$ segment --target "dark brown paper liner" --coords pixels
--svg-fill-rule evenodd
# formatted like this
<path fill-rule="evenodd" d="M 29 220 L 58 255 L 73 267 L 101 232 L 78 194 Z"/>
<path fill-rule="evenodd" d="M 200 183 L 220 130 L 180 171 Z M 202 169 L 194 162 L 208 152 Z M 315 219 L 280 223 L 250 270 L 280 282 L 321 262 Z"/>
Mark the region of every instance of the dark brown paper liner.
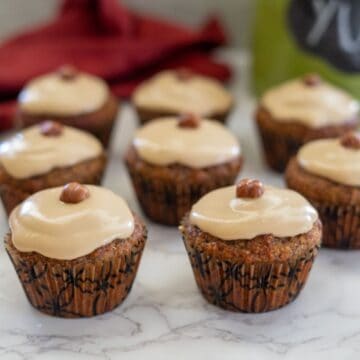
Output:
<path fill-rule="evenodd" d="M 9 216 L 12 210 L 19 204 L 31 195 L 30 193 L 24 192 L 17 188 L 9 186 L 10 185 L 5 184 L 1 184 L 0 187 L 0 196 L 7 215 Z"/>
<path fill-rule="evenodd" d="M 299 149 L 304 143 L 302 140 L 296 140 L 295 138 L 284 135 L 280 135 L 274 132 L 272 132 L 258 125 L 259 132 L 262 142 L 265 159 L 269 167 L 278 172 L 283 172 L 285 168 L 291 157 L 295 155 Z"/>
<path fill-rule="evenodd" d="M 6 238 L 5 243 L 6 249 L 14 266 L 27 297 L 31 305 L 38 310 L 49 315 L 67 318 L 89 317 L 105 313 L 113 309 L 123 302 L 130 291 L 135 278 L 145 243 L 146 236 L 133 247 L 125 247 L 125 251 L 121 255 L 108 260 L 97 259 L 92 261 L 85 260 L 72 266 L 65 266 L 57 262 L 42 256 L 35 262 L 29 262 L 22 259 L 21 253 L 10 246 Z"/>
<path fill-rule="evenodd" d="M 298 296 L 306 281 L 314 260 L 318 251 L 316 247 L 311 249 L 305 257 L 300 258 L 293 262 L 259 263 L 250 264 L 244 263 L 236 263 L 226 260 L 222 260 L 190 246 L 184 237 L 185 246 L 193 269 L 196 282 L 205 299 L 210 303 L 227 310 L 251 313 L 259 313 L 274 310 L 282 307 L 290 303 Z"/>
<path fill-rule="evenodd" d="M 14 120 L 17 128 L 19 129 L 37 124 L 38 123 L 51 119 L 62 123 L 66 125 L 81 129 L 92 134 L 100 140 L 106 149 L 108 147 L 111 135 L 120 106 L 118 99 L 114 96 L 112 94 L 102 108 L 92 113 L 81 114 L 76 116 L 64 117 L 49 114 L 39 115 L 33 115 L 25 113 L 22 113 L 19 108 Z"/>
<path fill-rule="evenodd" d="M 38 187 L 33 191 L 24 191 L 14 184 L 0 183 L 0 197 L 2 201 L 3 205 L 8 216 L 14 208 L 34 193 L 45 189 L 49 186 Z M 74 177 L 67 178 L 67 182 L 59 182 L 58 186 L 64 185 L 69 182 L 74 181 L 80 182 L 84 184 L 100 185 L 101 183 L 106 164 L 106 159 L 102 169 L 100 172 L 83 172 L 79 175 L 74 174 Z M 62 169 L 64 172 L 68 171 L 67 167 Z M 35 178 L 39 180 L 43 176 L 39 176 Z M 46 180 L 42 181 L 38 182 L 46 184 Z M 74 165 L 75 168 L 78 165 Z"/>
<path fill-rule="evenodd" d="M 111 138 L 111 136 L 115 123 L 115 118 L 110 121 L 106 121 L 107 126 L 104 126 L 100 129 L 89 130 L 90 133 L 100 140 L 105 149 L 109 147 Z"/>
<path fill-rule="evenodd" d="M 179 224 L 184 215 L 191 209 L 192 205 L 208 192 L 218 188 L 233 184 L 238 174 L 238 170 L 234 171 L 228 171 L 227 174 L 221 174 L 218 178 L 212 177 L 209 181 L 196 183 L 188 181 L 182 182 L 170 182 L 163 179 L 159 179 L 148 172 L 139 174 L 136 170 L 128 166 L 129 171 L 138 200 L 144 212 L 148 218 L 155 222 L 167 225 L 175 226 Z"/>
<path fill-rule="evenodd" d="M 289 121 L 284 123 L 276 121 L 267 110 L 260 106 L 257 110 L 256 115 L 256 121 L 262 141 L 264 151 L 264 155 L 267 163 L 273 170 L 283 172 L 292 156 L 296 155 L 299 148 L 306 143 L 312 140 L 324 138 L 336 138 L 349 131 L 355 130 L 359 121 L 357 117 L 344 122 L 340 125 L 334 126 L 326 126 L 319 128 L 313 129 L 294 121 Z"/>
<path fill-rule="evenodd" d="M 344 249 L 360 249 L 360 206 L 343 206 L 327 204 L 322 204 L 312 201 L 309 199 L 317 210 L 320 218 L 323 224 L 323 236 L 322 245 L 326 247 Z"/>
<path fill-rule="evenodd" d="M 177 113 L 158 111 L 153 111 L 142 109 L 136 106 L 136 110 L 140 124 L 142 125 L 147 123 L 155 119 L 162 117 L 175 116 L 180 115 Z M 212 114 L 208 116 L 208 118 L 216 120 L 224 124 L 226 123 L 230 113 L 232 109 L 230 109 L 224 113 Z"/>

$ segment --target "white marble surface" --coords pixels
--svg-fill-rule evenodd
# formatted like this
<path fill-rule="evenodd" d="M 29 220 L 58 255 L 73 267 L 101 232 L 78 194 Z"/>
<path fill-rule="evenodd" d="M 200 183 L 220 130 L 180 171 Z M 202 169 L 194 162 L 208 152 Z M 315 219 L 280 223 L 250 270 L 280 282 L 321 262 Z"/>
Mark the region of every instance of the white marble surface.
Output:
<path fill-rule="evenodd" d="M 158 226 L 149 223 L 149 237 L 137 278 L 131 293 L 125 302 L 113 312 L 91 319 L 70 320 L 53 318 L 42 314 L 31 308 L 24 295 L 11 264 L 2 245 L 0 253 L 0 360 L 41 359 L 157 359 L 195 359 L 200 360 L 223 359 L 269 360 L 286 359 L 349 360 L 360 359 L 360 253 L 322 250 L 314 266 L 309 280 L 302 293 L 296 301 L 283 309 L 261 315 L 239 314 L 224 311 L 206 303 L 197 290 L 181 238 L 175 229 Z M 261 160 L 257 139 L 251 120 L 254 103 L 245 91 L 247 70 L 245 58 L 232 54 L 227 57 L 243 70 L 241 80 L 234 84 L 233 89 L 239 100 L 239 106 L 233 114 L 230 125 L 241 140 L 246 158 L 246 163 L 243 175 L 258 177 L 272 184 L 281 185 L 282 181 L 280 177 L 266 171 Z M 134 129 L 135 119 L 132 110 L 126 106 L 121 113 L 116 136 L 113 143 L 111 161 L 104 184 L 126 198 L 134 209 L 139 210 L 127 175 L 121 162 L 124 150 Z M 5 216 L 1 210 L 0 225 L 3 234 L 7 231 Z"/>

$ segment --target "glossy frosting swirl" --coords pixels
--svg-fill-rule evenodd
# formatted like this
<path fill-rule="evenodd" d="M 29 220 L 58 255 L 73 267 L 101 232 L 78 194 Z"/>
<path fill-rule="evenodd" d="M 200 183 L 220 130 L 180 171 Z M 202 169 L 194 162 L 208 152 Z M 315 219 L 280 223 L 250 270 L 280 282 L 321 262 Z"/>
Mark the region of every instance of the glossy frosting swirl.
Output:
<path fill-rule="evenodd" d="M 68 204 L 59 200 L 63 188 L 59 187 L 41 191 L 31 196 L 12 211 L 9 222 L 13 244 L 20 252 L 35 252 L 53 259 L 70 260 L 86 255 L 98 248 L 107 244 L 116 239 L 125 239 L 132 235 L 134 228 L 134 217 L 123 199 L 107 189 L 95 186 L 87 185 L 91 195 L 85 200 L 75 204 Z"/>
<path fill-rule="evenodd" d="M 227 112 L 232 105 L 233 101 L 232 97 L 219 82 L 211 78 L 193 74 L 192 76 L 185 80 L 180 79 L 176 71 L 165 71 L 158 74 L 138 87 L 135 92 L 133 98 L 135 105 L 141 108 L 157 111 L 161 111 L 173 113 L 193 112 L 203 116 L 210 116 L 214 114 L 223 113 Z"/>
<path fill-rule="evenodd" d="M 312 128 L 317 128 L 334 125 L 340 125 L 346 122 L 354 120 L 358 116 L 359 110 L 359 104 L 354 98 L 342 90 L 322 81 L 314 86 L 310 86 L 305 83 L 303 79 L 296 79 L 285 83 L 266 92 L 261 100 L 261 104 L 265 109 L 269 111 L 274 119 L 281 122 L 296 122 Z"/>
<path fill-rule="evenodd" d="M 105 103 L 109 95 L 109 90 L 107 84 L 101 79 L 92 75 L 83 73 L 79 73 L 72 79 L 64 79 L 59 72 L 55 72 L 38 77 L 29 82 L 19 95 L 18 100 L 20 109 L 28 114 L 37 115 L 68 116 L 85 114 L 99 110 Z"/>
<path fill-rule="evenodd" d="M 360 186 L 360 150 L 345 147 L 340 143 L 340 139 L 323 139 L 310 142 L 303 146 L 299 151 L 297 156 L 297 160 L 301 167 L 310 173 L 320 176 L 341 184 L 353 186 Z"/>
<path fill-rule="evenodd" d="M 217 165 L 232 160 L 241 154 L 241 149 L 239 143 L 233 134 L 228 131 L 224 126 L 215 121 L 207 120 L 203 119 L 197 128 L 186 128 L 178 126 L 179 121 L 177 117 L 170 117 L 155 120 L 140 128 L 136 133 L 133 142 L 138 154 L 145 161 L 157 165 L 164 166 L 176 163 L 193 168 L 200 168 Z"/>
<path fill-rule="evenodd" d="M 270 234 L 280 237 L 290 237 L 305 233 L 311 230 L 318 217 L 316 210 L 312 207 L 306 199 L 299 194 L 291 190 L 274 188 L 275 187 L 265 186 L 265 190 L 262 196 L 253 199 L 249 198 L 235 198 L 236 186 L 230 186 L 213 191 L 207 194 L 198 201 L 192 208 L 190 215 L 190 220 L 192 224 L 197 226 L 203 231 L 223 240 L 249 240 L 260 235 Z"/>
<path fill-rule="evenodd" d="M 58 167 L 67 167 L 98 156 L 103 152 L 102 144 L 92 135 L 83 131 L 70 127 L 64 126 L 62 132 L 59 136 L 44 136 L 39 125 L 35 125 L 26 129 L 0 144 L 0 162 L 8 174 L 15 178 L 20 179 L 28 178 L 34 176 L 44 174 Z"/>

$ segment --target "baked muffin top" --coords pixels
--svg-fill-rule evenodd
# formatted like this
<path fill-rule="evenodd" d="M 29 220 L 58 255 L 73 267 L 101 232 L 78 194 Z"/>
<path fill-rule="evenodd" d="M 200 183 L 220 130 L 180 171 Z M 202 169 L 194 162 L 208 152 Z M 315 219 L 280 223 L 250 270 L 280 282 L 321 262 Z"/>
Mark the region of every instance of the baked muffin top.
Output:
<path fill-rule="evenodd" d="M 32 115 L 49 115 L 63 117 L 80 115 L 94 112 L 100 109 L 105 103 L 109 96 L 109 89 L 106 83 L 98 77 L 78 71 L 70 67 L 64 67 L 59 70 L 36 78 L 29 82 L 20 93 L 18 97 L 19 110 Z"/>
<path fill-rule="evenodd" d="M 299 123 L 311 128 L 319 128 L 327 126 L 331 126 L 340 125 L 356 119 L 359 113 L 359 104 L 356 99 L 344 91 L 326 82 L 316 75 L 308 75 L 304 77 L 291 80 L 271 89 L 264 94 L 260 102 L 261 106 L 268 111 L 275 120 L 281 122 L 294 122 Z"/>
<path fill-rule="evenodd" d="M 318 214 L 306 199 L 296 192 L 286 189 L 281 189 L 269 186 L 265 186 L 257 180 L 244 179 L 236 185 L 215 190 L 202 197 L 192 208 L 190 214 L 190 222 L 205 232 L 222 240 L 249 240 L 261 235 L 266 235 L 270 234 L 277 237 L 287 237 L 296 236 L 310 231 L 318 219 Z"/>
<path fill-rule="evenodd" d="M 187 114 L 177 117 L 168 117 L 156 119 L 141 128 L 137 130 L 133 142 L 135 148 L 141 159 L 151 164 L 163 166 L 174 164 L 179 164 L 193 168 L 204 168 L 210 166 L 214 166 L 231 160 L 237 157 L 241 154 L 241 147 L 235 136 L 222 125 L 215 121 L 206 119 L 202 119 L 193 114 Z"/>
<path fill-rule="evenodd" d="M 56 168 L 72 166 L 83 161 L 97 157 L 103 152 L 103 148 L 100 142 L 92 135 L 86 132 L 51 121 L 47 121 L 27 128 L 0 144 L 0 163 L 8 174 L 14 178 L 19 179 L 23 179 L 44 174 Z"/>
<path fill-rule="evenodd" d="M 231 108 L 233 101 L 231 94 L 217 80 L 185 71 L 172 71 L 171 70 L 161 72 L 139 86 L 135 91 L 133 97 L 133 102 L 137 107 L 151 111 L 175 113 L 192 112 L 204 116 L 208 116 L 225 113 Z"/>
<path fill-rule="evenodd" d="M 77 183 L 71 183 L 63 187 L 59 187 L 41 191 L 29 197 L 12 212 L 9 219 L 12 241 L 15 247 L 22 252 L 35 252 L 53 259 L 70 260 L 86 255 L 116 239 L 125 239 L 131 236 L 134 231 L 134 217 L 123 199 L 107 189 L 91 185 L 81 185 Z"/>
<path fill-rule="evenodd" d="M 340 184 L 354 186 L 360 186 L 360 133 L 351 132 L 346 134 L 342 137 L 337 139 L 325 139 L 313 141 L 306 144 L 300 149 L 297 155 L 297 161 L 303 169 L 310 173 L 333 181 Z"/>

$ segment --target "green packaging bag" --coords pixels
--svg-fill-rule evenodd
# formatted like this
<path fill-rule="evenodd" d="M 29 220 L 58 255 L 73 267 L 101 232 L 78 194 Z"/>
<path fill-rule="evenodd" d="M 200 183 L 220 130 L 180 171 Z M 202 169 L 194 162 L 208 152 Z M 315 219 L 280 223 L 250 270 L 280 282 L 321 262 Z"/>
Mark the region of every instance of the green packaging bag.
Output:
<path fill-rule="evenodd" d="M 286 80 L 310 72 L 316 72 L 333 83 L 348 90 L 356 97 L 360 99 L 360 0 L 257 0 L 253 50 L 254 61 L 253 70 L 254 87 L 256 95 L 260 95 L 268 88 Z"/>

